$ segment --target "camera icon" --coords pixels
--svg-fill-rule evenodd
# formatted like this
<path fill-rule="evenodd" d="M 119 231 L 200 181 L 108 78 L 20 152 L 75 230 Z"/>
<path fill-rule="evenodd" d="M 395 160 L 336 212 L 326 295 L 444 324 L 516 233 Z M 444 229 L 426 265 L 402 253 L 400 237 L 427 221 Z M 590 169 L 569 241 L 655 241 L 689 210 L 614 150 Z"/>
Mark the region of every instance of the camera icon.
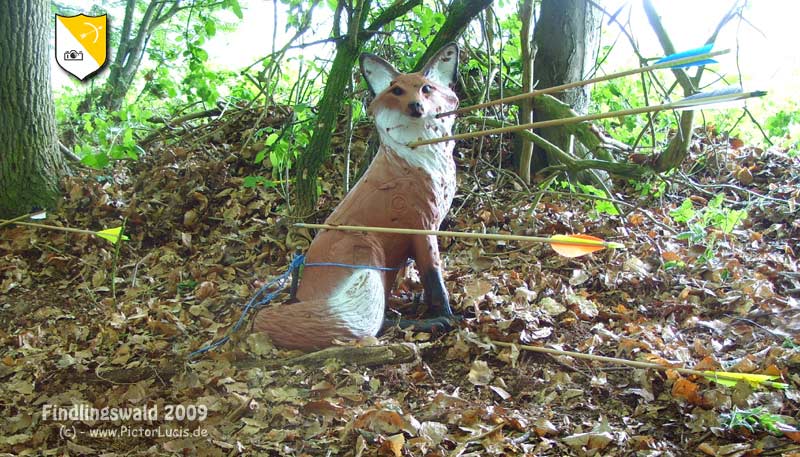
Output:
<path fill-rule="evenodd" d="M 71 50 L 69 50 L 64 52 L 64 60 L 67 61 L 82 61 L 83 59 L 83 51 Z"/>

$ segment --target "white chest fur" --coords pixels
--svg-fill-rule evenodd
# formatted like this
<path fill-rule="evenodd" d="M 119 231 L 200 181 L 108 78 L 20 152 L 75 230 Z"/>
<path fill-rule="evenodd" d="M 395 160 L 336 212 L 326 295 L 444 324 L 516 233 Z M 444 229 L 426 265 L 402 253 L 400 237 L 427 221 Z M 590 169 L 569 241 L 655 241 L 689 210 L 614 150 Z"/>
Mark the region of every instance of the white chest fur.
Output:
<path fill-rule="evenodd" d="M 452 154 L 454 146 L 454 141 L 445 142 L 411 148 L 406 145 L 410 142 L 450 135 L 453 123 L 453 116 L 438 119 L 434 117 L 412 118 L 395 110 L 379 109 L 374 113 L 377 128 L 383 145 L 391 149 L 412 166 L 420 168 L 430 176 L 433 186 L 440 219 L 444 218 L 450 207 L 454 196 L 456 185 L 456 173 L 454 160 Z"/>

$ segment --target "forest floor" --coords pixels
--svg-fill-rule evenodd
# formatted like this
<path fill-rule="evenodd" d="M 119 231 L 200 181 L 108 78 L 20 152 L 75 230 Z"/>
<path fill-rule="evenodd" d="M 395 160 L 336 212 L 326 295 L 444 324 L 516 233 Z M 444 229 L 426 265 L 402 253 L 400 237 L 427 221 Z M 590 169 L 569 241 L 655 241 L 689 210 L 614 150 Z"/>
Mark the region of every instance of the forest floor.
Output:
<path fill-rule="evenodd" d="M 495 165 L 508 156 L 501 147 L 458 146 L 459 191 L 443 230 L 548 235 L 582 233 L 625 244 L 626 249 L 600 251 L 578 258 L 561 258 L 548 245 L 441 238 L 446 281 L 454 310 L 465 317 L 458 330 L 443 335 L 390 331 L 373 343 L 384 345 L 406 343 L 418 358 L 408 363 L 385 363 L 373 366 L 330 360 L 314 366 L 276 366 L 287 354 L 243 326 L 227 344 L 187 363 L 188 354 L 227 334 L 246 302 L 261 285 L 285 271 L 299 237 L 291 232 L 282 185 L 245 187 L 244 177 L 266 173 L 253 164 L 254 148 L 242 146 L 243 132 L 221 129 L 201 143 L 186 142 L 154 149 L 136 163 L 121 163 L 105 176 L 87 170 L 67 180 L 64 203 L 43 223 L 99 230 L 126 224 L 128 239 L 119 248 L 95 236 L 15 226 L 0 227 L 0 412 L 0 451 L 21 455 L 149 455 L 538 456 L 800 455 L 800 393 L 800 221 L 800 160 L 775 147 L 764 150 L 701 131 L 684 170 L 669 177 L 660 196 L 621 182 L 614 197 L 622 215 L 607 214 L 608 202 L 557 192 L 532 191 Z M 681 367 L 777 375 L 789 388 L 756 387 L 744 381 L 727 387 L 702 377 L 538 353 L 495 345 L 492 341 L 511 342 Z M 342 197 L 342 157 L 338 153 L 323 177 L 320 211 L 311 219 L 320 223 Z M 391 305 L 408 313 L 421 286 L 411 270 L 398 285 Z M 87 420 L 88 407 L 115 413 L 156 411 L 157 417 Z M 52 419 L 56 406 L 85 417 Z M 356 142 L 363 149 L 367 128 Z"/>

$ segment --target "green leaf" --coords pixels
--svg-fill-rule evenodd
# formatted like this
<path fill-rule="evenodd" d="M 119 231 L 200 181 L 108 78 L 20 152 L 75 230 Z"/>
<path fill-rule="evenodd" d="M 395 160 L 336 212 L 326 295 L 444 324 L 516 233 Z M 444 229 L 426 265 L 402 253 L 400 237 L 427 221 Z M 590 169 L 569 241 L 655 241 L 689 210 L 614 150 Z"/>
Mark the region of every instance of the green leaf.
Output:
<path fill-rule="evenodd" d="M 243 19 L 243 12 L 242 12 L 240 4 L 239 4 L 238 0 L 228 0 L 228 5 L 232 11 L 239 19 Z"/>
<path fill-rule="evenodd" d="M 108 155 L 100 153 L 95 154 L 88 154 L 84 156 L 81 160 L 81 162 L 92 168 L 97 169 L 101 169 L 109 165 L 110 161 Z"/>
<path fill-rule="evenodd" d="M 214 36 L 216 32 L 216 27 L 215 23 L 211 20 L 206 20 L 204 24 L 204 27 L 206 34 L 210 37 Z"/>
<path fill-rule="evenodd" d="M 665 270 L 680 269 L 684 268 L 686 264 L 682 261 L 668 261 L 664 263 L 664 266 Z"/>
<path fill-rule="evenodd" d="M 694 218 L 696 213 L 694 209 L 693 204 L 691 200 L 687 198 L 682 203 L 680 207 L 674 210 L 670 211 L 670 216 L 677 222 L 682 223 L 686 223 Z"/>
<path fill-rule="evenodd" d="M 264 146 L 272 146 L 275 142 L 280 136 L 279 134 L 275 133 L 271 133 L 265 140 L 264 144 L 266 145 Z"/>
<path fill-rule="evenodd" d="M 258 182 L 258 177 L 254 176 L 245 176 L 243 180 L 243 186 L 246 188 L 252 188 L 257 186 Z"/>

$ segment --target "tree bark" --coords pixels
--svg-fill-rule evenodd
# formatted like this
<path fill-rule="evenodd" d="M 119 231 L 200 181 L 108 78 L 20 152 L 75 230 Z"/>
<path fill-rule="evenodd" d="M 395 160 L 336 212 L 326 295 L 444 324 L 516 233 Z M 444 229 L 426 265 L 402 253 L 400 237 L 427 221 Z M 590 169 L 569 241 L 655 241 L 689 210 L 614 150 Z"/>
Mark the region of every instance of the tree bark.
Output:
<path fill-rule="evenodd" d="M 332 64 L 323 94 L 319 104 L 319 111 L 317 116 L 315 128 L 307 149 L 300 154 L 297 160 L 296 203 L 293 209 L 294 215 L 301 219 L 305 219 L 313 213 L 318 199 L 318 192 L 316 178 L 320 168 L 330 155 L 329 151 L 332 134 L 337 122 L 338 115 L 341 109 L 343 97 L 349 81 L 353 66 L 359 54 L 361 46 L 353 46 L 350 40 L 343 40 L 338 44 L 336 55 Z"/>
<path fill-rule="evenodd" d="M 29 212 L 35 208 L 53 208 L 60 194 L 60 179 L 66 172 L 66 166 L 58 148 L 55 124 L 55 116 L 51 86 L 50 59 L 50 2 L 43 0 L 0 0 L 0 98 L 0 217 L 9 218 Z"/>
<path fill-rule="evenodd" d="M 533 19 L 533 0 L 523 0 L 519 7 L 519 13 L 521 22 L 520 35 L 520 40 L 522 67 L 522 93 L 532 92 L 534 86 L 533 73 L 533 68 L 536 51 L 531 35 L 531 31 Z M 526 184 L 530 184 L 531 170 L 531 164 L 533 153 L 534 143 L 524 136 L 518 136 L 521 140 L 520 145 L 518 174 Z M 519 124 L 533 123 L 533 100 L 525 99 L 519 103 Z"/>
<path fill-rule="evenodd" d="M 344 101 L 345 92 L 356 61 L 363 46 L 375 33 L 389 22 L 401 16 L 419 4 L 423 0 L 408 0 L 402 3 L 394 3 L 377 16 L 369 26 L 365 28 L 365 22 L 370 8 L 371 0 L 360 0 L 353 10 L 347 9 L 351 14 L 348 20 L 348 33 L 338 38 L 336 52 L 320 102 L 314 130 L 307 149 L 299 154 L 296 164 L 296 193 L 295 204 L 292 209 L 292 215 L 300 219 L 305 219 L 314 213 L 318 196 L 317 182 L 316 178 L 320 168 L 330 155 L 330 144 L 333 131 L 337 124 L 337 119 Z M 338 20 L 335 20 L 334 32 L 338 32 Z"/>
<path fill-rule="evenodd" d="M 540 14 L 534 30 L 534 41 L 537 51 L 535 58 L 534 77 L 538 88 L 545 88 L 583 79 L 593 67 L 597 57 L 597 41 L 599 37 L 601 14 L 586 0 L 542 0 Z M 590 87 L 586 86 L 567 90 L 556 96 L 569 105 L 576 113 L 585 114 L 590 100 Z M 541 130 L 538 134 L 565 150 L 570 140 L 564 129 L 555 127 Z M 547 160 L 543 154 L 535 152 L 534 167 L 538 168 L 546 164 Z M 545 116 L 535 113 L 535 121 L 548 120 Z"/>

